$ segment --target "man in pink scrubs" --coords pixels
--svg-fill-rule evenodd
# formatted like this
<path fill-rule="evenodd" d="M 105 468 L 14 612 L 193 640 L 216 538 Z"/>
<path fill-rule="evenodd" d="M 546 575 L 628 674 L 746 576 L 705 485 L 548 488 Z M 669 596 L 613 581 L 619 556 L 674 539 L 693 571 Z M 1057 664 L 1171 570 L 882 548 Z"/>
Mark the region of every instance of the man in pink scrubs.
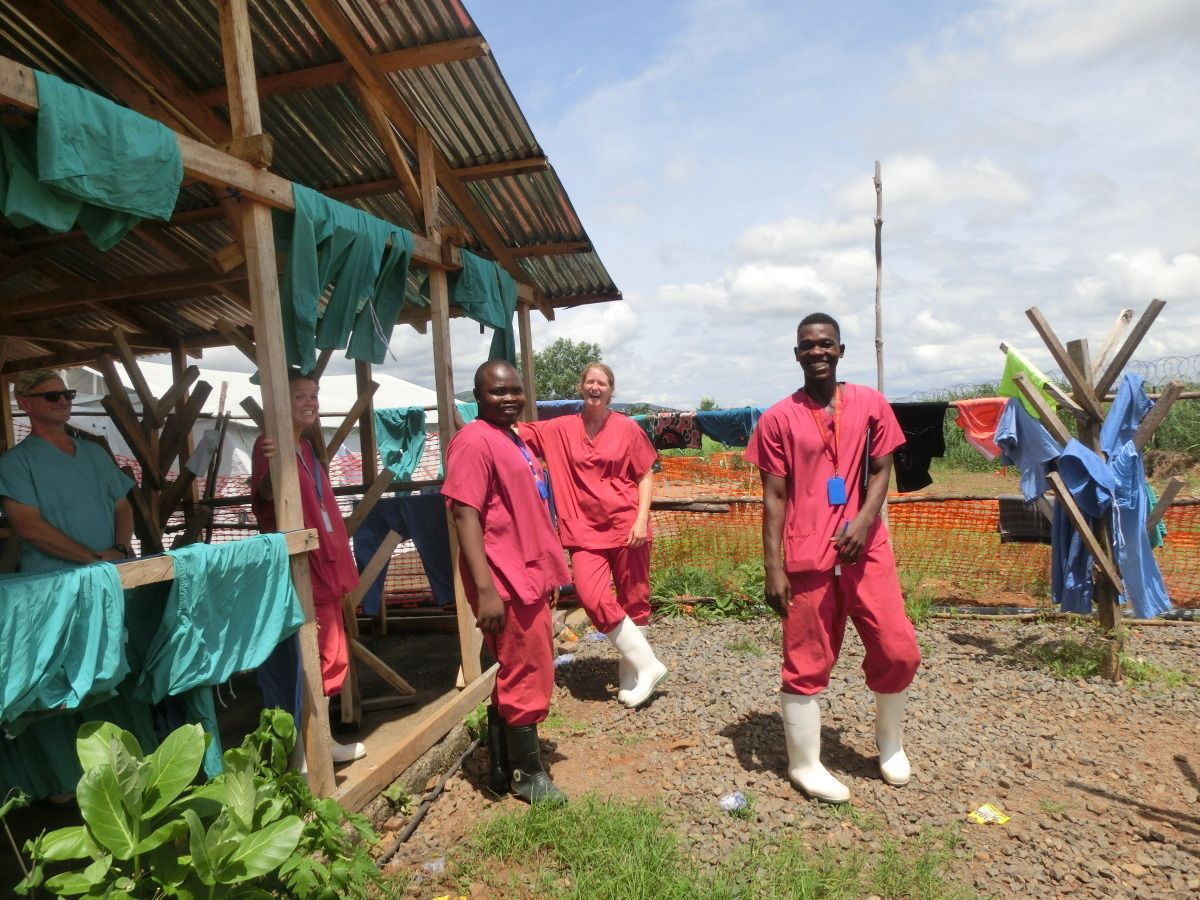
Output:
<path fill-rule="evenodd" d="M 837 382 L 835 369 L 844 352 L 837 321 L 819 312 L 800 322 L 795 353 L 804 375 L 804 386 L 763 413 L 744 456 L 760 469 L 764 492 L 763 540 L 767 603 L 783 618 L 783 656 L 781 701 L 791 780 L 809 796 L 829 802 L 847 802 L 850 792 L 820 762 L 820 711 L 816 696 L 827 687 L 829 675 L 840 651 L 848 616 L 854 623 L 865 648 L 864 673 L 877 702 L 876 735 L 882 778 L 892 785 L 907 784 L 911 771 L 902 744 L 902 722 L 906 691 L 921 661 L 914 630 L 906 615 L 886 527 L 879 517 L 888 487 L 893 451 L 905 441 L 887 400 L 873 389 Z"/>
<path fill-rule="evenodd" d="M 550 607 L 554 590 L 569 581 L 563 551 L 550 520 L 548 484 L 542 466 L 514 430 L 526 402 L 522 383 L 516 370 L 507 361 L 497 360 L 483 364 L 476 372 L 474 393 L 479 405 L 479 419 L 463 427 L 450 443 L 442 492 L 453 517 L 460 544 L 460 571 L 468 599 L 499 669 L 489 711 L 489 743 L 492 757 L 491 786 L 499 792 L 509 788 L 527 802 L 565 801 L 565 794 L 554 785 L 541 763 L 537 726 L 548 715 L 554 680 Z"/>

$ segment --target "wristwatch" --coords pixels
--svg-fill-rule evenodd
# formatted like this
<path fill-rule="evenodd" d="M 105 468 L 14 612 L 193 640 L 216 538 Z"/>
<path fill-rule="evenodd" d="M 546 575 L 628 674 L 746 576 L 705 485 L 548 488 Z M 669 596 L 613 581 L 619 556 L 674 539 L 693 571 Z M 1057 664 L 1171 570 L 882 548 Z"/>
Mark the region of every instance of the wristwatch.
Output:
<path fill-rule="evenodd" d="M 112 549 L 122 553 L 126 559 L 132 558 L 133 554 L 130 548 L 126 544 L 120 543 L 115 543 L 112 547 Z"/>

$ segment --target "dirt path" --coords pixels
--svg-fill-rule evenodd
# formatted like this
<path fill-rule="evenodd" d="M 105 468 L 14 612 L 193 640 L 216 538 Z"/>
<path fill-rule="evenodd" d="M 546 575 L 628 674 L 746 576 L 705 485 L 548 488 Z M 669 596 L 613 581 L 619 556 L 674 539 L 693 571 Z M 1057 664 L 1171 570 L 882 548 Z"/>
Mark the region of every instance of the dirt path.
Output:
<path fill-rule="evenodd" d="M 851 636 L 830 685 L 825 722 L 825 763 L 852 788 L 853 810 L 823 806 L 806 799 L 788 785 L 776 692 L 778 625 L 768 621 L 710 624 L 675 619 L 652 627 L 652 640 L 673 672 L 662 693 L 645 710 L 627 712 L 611 699 L 616 657 L 606 643 L 583 640 L 574 663 L 559 670 L 552 717 L 543 728 L 544 752 L 557 783 L 570 793 L 640 798 L 661 804 L 698 862 L 715 865 L 740 843 L 796 834 L 813 848 L 871 848 L 887 835 L 903 844 L 934 828 L 956 828 L 961 834 L 950 875 L 985 895 L 1185 897 L 1200 892 L 1200 629 L 1185 625 L 1141 629 L 1129 635 L 1129 652 L 1194 679 L 1181 687 L 1113 685 L 1097 681 L 1060 680 L 1021 661 L 1035 646 L 1081 638 L 1083 631 L 1061 624 L 935 620 L 918 629 L 926 661 L 912 689 L 906 744 L 915 771 L 911 785 L 896 790 L 878 780 L 873 742 L 873 703 L 860 678 L 861 646 Z M 477 752 L 395 860 L 416 873 L 431 859 L 447 856 L 480 820 L 518 802 L 490 800 L 483 788 L 484 750 Z M 718 810 L 718 797 L 735 789 L 753 795 L 756 817 L 742 821 Z M 967 812 L 990 800 L 1013 817 L 1006 826 L 967 824 Z M 413 886 L 413 896 L 433 896 L 443 886 L 426 880 Z"/>

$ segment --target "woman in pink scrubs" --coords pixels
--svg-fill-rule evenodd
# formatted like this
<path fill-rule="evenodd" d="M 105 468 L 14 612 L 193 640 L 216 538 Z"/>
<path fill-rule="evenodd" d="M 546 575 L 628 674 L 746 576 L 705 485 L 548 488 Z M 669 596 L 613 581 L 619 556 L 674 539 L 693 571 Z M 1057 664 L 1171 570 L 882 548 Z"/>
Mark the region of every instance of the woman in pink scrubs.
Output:
<path fill-rule="evenodd" d="M 318 531 L 319 548 L 308 553 L 324 693 L 327 697 L 340 693 L 348 666 L 348 652 L 341 598 L 358 585 L 358 575 L 341 512 L 327 473 L 310 442 L 302 434 L 308 428 L 319 424 L 319 387 L 316 380 L 291 369 L 289 376 L 292 421 L 304 526 Z M 277 531 L 269 464 L 277 449 L 273 440 L 261 434 L 253 447 L 251 480 L 252 509 L 262 533 Z M 289 687 L 298 673 L 293 639 L 280 645 L 258 672 L 265 703 L 278 705 L 296 715 L 295 701 L 288 703 Z M 333 741 L 332 748 L 334 763 L 349 762 L 366 755 L 362 743 L 343 744 Z"/>
<path fill-rule="evenodd" d="M 541 422 L 519 424 L 519 435 L 549 467 L 562 545 L 570 551 L 576 591 L 593 624 L 606 635 L 620 653 L 618 701 L 631 709 L 643 705 L 668 673 L 646 640 L 644 631 L 649 619 L 650 506 L 653 490 L 653 465 L 658 456 L 641 428 L 629 418 L 609 410 L 616 380 L 609 366 L 596 362 L 582 372 L 579 388 L 583 401 L 582 413 Z"/>

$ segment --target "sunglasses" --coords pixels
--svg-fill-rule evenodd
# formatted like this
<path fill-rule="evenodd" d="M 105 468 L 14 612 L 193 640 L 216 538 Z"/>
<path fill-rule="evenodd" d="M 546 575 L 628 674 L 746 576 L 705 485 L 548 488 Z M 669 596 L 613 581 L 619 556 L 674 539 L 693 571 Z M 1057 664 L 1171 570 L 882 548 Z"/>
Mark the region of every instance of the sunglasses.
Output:
<path fill-rule="evenodd" d="M 76 397 L 78 391 L 74 389 L 69 389 L 60 391 L 55 390 L 37 393 L 30 393 L 21 395 L 24 397 L 41 397 L 46 399 L 50 403 L 56 403 L 64 397 L 69 401 L 73 401 Z"/>

